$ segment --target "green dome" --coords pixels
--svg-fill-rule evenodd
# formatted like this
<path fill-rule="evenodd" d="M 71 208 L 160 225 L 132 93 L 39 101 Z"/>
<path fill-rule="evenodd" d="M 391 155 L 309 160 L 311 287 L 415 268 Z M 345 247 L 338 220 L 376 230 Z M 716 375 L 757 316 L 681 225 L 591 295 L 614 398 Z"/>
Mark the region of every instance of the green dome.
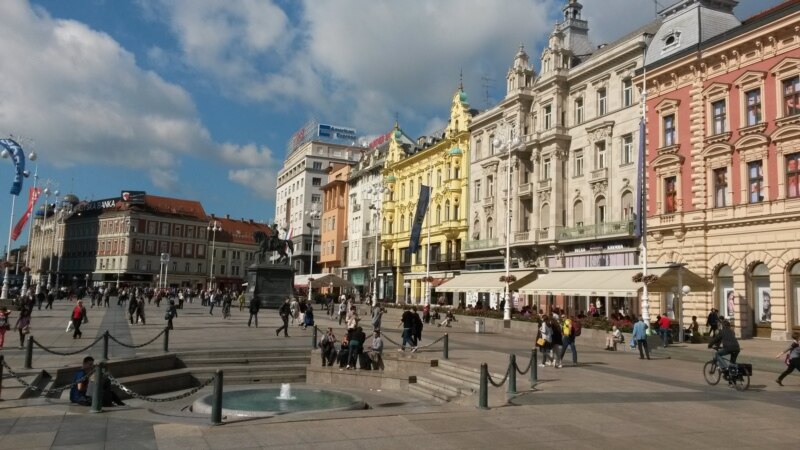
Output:
<path fill-rule="evenodd" d="M 396 177 L 392 175 L 389 175 L 386 179 L 387 182 L 392 183 L 396 182 Z"/>
<path fill-rule="evenodd" d="M 468 103 L 468 97 L 465 91 L 460 91 L 459 96 L 460 101 L 464 103 Z"/>
<path fill-rule="evenodd" d="M 395 140 L 396 139 L 400 139 L 402 136 L 402 132 L 400 130 L 396 130 L 394 133 Z"/>
<path fill-rule="evenodd" d="M 455 147 L 449 151 L 449 155 L 461 155 L 463 154 L 462 150 L 458 147 Z"/>

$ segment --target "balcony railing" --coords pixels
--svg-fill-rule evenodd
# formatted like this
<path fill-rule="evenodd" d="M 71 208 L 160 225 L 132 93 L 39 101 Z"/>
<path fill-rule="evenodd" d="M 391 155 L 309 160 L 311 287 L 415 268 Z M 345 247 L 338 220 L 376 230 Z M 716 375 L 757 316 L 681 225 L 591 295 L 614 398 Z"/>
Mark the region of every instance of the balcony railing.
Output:
<path fill-rule="evenodd" d="M 465 241 L 464 246 L 465 250 L 477 250 L 497 247 L 500 246 L 500 242 L 498 238 L 491 238 L 493 239 L 475 240 Z"/>
<path fill-rule="evenodd" d="M 544 180 L 540 180 L 538 184 L 538 189 L 542 190 L 543 189 L 547 189 L 551 187 L 551 179 L 546 179 Z"/>
<path fill-rule="evenodd" d="M 544 228 L 546 229 L 541 229 L 537 230 L 536 234 L 538 240 L 546 240 L 551 239 L 551 233 L 550 228 Z"/>
<path fill-rule="evenodd" d="M 531 195 L 532 191 L 532 183 L 527 183 L 520 185 L 518 188 L 519 195 L 523 196 L 524 195 Z"/>
<path fill-rule="evenodd" d="M 608 177 L 608 168 L 600 168 L 602 169 L 598 169 L 591 172 L 591 176 L 590 181 L 595 182 L 606 180 Z"/>
<path fill-rule="evenodd" d="M 488 196 L 483 198 L 483 204 L 484 206 L 488 206 L 494 204 L 494 196 Z"/>
<path fill-rule="evenodd" d="M 568 228 L 561 228 L 558 233 L 558 240 L 583 239 L 614 235 L 632 235 L 634 230 L 634 221 L 621 221 L 619 222 L 609 222 L 597 224 L 586 225 Z"/>
<path fill-rule="evenodd" d="M 379 260 L 378 263 L 378 268 L 381 269 L 391 268 L 395 266 L 392 260 Z"/>
<path fill-rule="evenodd" d="M 534 234 L 533 230 L 529 230 L 527 231 L 515 232 L 513 242 L 516 243 L 532 242 L 535 241 Z"/>

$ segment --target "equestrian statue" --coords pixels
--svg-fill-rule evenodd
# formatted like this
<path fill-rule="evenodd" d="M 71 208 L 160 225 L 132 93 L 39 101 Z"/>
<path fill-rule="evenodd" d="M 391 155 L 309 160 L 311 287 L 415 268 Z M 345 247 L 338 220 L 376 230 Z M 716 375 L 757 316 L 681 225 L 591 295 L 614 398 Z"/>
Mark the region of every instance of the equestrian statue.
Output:
<path fill-rule="evenodd" d="M 293 241 L 279 238 L 279 233 L 277 224 L 271 225 L 271 233 L 268 235 L 262 231 L 255 231 L 253 235 L 254 240 L 259 244 L 259 262 L 264 262 L 268 252 L 277 251 L 279 257 L 273 263 L 278 264 L 287 263 L 289 259 L 289 253 L 293 254 Z"/>

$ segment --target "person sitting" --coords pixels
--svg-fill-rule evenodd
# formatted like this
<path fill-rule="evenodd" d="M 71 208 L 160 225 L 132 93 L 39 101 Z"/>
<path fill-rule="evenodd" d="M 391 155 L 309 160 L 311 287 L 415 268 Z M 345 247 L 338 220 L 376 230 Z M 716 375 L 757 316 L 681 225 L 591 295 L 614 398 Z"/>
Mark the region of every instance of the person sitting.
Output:
<path fill-rule="evenodd" d="M 90 356 L 86 356 L 83 360 L 81 369 L 77 371 L 73 379 L 74 384 L 70 391 L 70 402 L 89 407 L 92 403 L 92 398 L 89 394 L 89 382 L 94 370 L 94 358 Z M 102 389 L 103 397 L 102 405 L 106 407 L 110 407 L 116 405 L 125 406 L 125 404 L 112 389 L 110 381 L 107 377 L 104 377 Z"/>
<path fill-rule="evenodd" d="M 612 351 L 616 351 L 617 344 L 624 344 L 624 338 L 620 329 L 615 325 L 614 325 L 609 333 L 607 333 L 606 340 L 606 346 L 605 350 Z"/>
<path fill-rule="evenodd" d="M 375 330 L 374 335 L 369 353 L 368 352 L 369 357 L 372 362 L 372 368 L 378 370 L 384 370 L 384 364 L 382 359 L 382 355 L 384 344 L 382 339 L 380 330 Z"/>
<path fill-rule="evenodd" d="M 322 366 L 325 367 L 325 365 L 332 366 L 336 356 L 336 352 L 335 348 L 336 338 L 333 332 L 333 329 L 329 327 L 326 332 L 323 336 L 320 341 L 320 345 L 322 361 Z"/>
<path fill-rule="evenodd" d="M 349 361 L 349 339 L 347 335 L 345 335 L 342 340 L 340 345 L 340 349 L 338 359 L 340 369 L 342 369 L 346 366 Z"/>

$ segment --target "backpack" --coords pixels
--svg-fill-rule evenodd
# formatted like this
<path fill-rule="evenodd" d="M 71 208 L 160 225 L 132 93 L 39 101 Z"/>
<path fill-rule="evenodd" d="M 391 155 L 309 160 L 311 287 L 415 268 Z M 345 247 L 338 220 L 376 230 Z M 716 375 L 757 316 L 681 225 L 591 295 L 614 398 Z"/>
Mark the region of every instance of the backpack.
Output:
<path fill-rule="evenodd" d="M 573 334 L 576 338 L 577 337 L 581 335 L 582 328 L 580 322 L 576 321 L 572 321 L 572 326 Z"/>

